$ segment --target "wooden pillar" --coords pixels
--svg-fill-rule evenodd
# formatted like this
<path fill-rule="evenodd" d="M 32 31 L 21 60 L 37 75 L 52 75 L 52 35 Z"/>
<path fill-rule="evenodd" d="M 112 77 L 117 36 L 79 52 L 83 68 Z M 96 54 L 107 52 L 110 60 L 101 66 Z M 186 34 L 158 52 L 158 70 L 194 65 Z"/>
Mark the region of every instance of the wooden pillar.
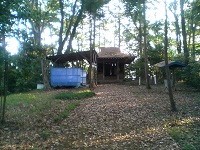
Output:
<path fill-rule="evenodd" d="M 125 68 L 125 64 L 123 64 L 123 80 L 125 77 L 125 71 L 124 73 Z"/>
<path fill-rule="evenodd" d="M 97 82 L 98 77 L 97 72 L 98 74 L 97 70 L 97 66 L 98 68 L 97 63 L 98 63 L 97 58 L 97 56 L 94 52 L 94 60 L 95 68 L 94 66 L 95 72 L 95 85 L 97 85 L 98 80 Z"/>
<path fill-rule="evenodd" d="M 117 80 L 119 80 L 119 58 L 117 61 Z"/>
<path fill-rule="evenodd" d="M 105 64 L 103 59 L 103 81 L 105 78 L 105 65 L 104 67 Z"/>

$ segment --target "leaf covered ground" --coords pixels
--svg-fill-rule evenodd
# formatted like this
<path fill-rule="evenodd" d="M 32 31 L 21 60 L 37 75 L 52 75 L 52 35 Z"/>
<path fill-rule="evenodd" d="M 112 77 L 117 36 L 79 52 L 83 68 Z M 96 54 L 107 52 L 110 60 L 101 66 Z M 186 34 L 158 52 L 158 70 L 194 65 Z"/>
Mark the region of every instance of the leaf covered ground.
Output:
<path fill-rule="evenodd" d="M 185 148 L 194 146 L 194 150 L 198 148 L 199 138 L 199 131 L 196 125 L 199 124 L 200 94 L 193 89 L 183 88 L 178 88 L 174 93 L 174 97 L 179 111 L 173 114 L 170 109 L 169 99 L 163 85 L 153 86 L 151 90 L 147 90 L 144 86 L 131 86 L 119 84 L 105 84 L 96 86 L 94 91 L 96 95 L 92 97 L 81 100 L 69 100 L 55 99 L 54 95 L 60 92 L 68 91 L 72 89 L 49 91 L 45 91 L 33 94 L 30 96 L 38 95 L 40 99 L 37 98 L 37 103 L 25 102 L 12 105 L 8 105 L 7 116 L 7 122 L 4 126 L 0 126 L 0 149 L 28 149 L 41 150 L 45 149 L 72 150 L 91 150 L 96 149 L 103 150 L 105 149 L 114 150 L 179 150 L 184 148 L 183 141 L 181 134 L 188 133 L 184 135 L 192 134 L 188 137 L 183 137 L 192 140 Z M 60 118 L 65 110 L 75 105 L 77 107 L 66 117 Z M 189 131 L 191 125 L 197 130 Z"/>

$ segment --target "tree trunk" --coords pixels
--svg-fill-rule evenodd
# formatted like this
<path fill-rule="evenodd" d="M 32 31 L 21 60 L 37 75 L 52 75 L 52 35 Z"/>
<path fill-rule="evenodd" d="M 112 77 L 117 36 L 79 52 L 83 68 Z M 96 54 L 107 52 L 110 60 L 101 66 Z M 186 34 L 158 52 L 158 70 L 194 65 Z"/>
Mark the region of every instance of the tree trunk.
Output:
<path fill-rule="evenodd" d="M 196 28 L 196 24 L 194 24 L 194 26 L 192 28 L 192 57 L 194 61 L 195 59 L 195 38 Z"/>
<path fill-rule="evenodd" d="M 48 75 L 46 63 L 46 50 L 44 50 L 41 46 L 41 35 L 44 28 L 44 20 L 42 20 L 41 15 L 41 9 L 37 6 L 39 6 L 38 0 L 36 0 L 36 4 L 33 0 L 32 3 L 32 9 L 33 9 L 35 5 L 36 10 L 38 13 L 38 17 L 36 21 L 34 21 L 30 19 L 30 22 L 32 27 L 32 31 L 34 35 L 34 40 L 35 48 L 40 52 L 41 56 L 41 72 L 42 72 L 44 88 L 47 89 L 51 88 L 50 87 L 48 77 Z"/>
<path fill-rule="evenodd" d="M 63 38 L 62 36 L 64 27 L 64 12 L 63 8 L 64 10 L 63 1 L 61 0 L 59 0 L 60 5 L 61 21 L 60 20 L 61 24 L 59 34 L 59 45 L 57 54 L 62 54 L 63 49 L 66 42 L 70 34 L 70 32 L 74 22 L 75 11 L 76 11 L 77 0 L 75 2 L 73 6 L 72 15 L 70 19 L 69 24 L 66 28 L 67 28 L 67 31 L 66 31 L 64 39 Z M 68 21 L 67 19 L 66 22 Z"/>
<path fill-rule="evenodd" d="M 147 47 L 147 40 L 146 27 L 147 29 L 146 24 L 146 5 L 144 0 L 143 8 L 144 6 L 143 10 L 144 8 L 143 12 L 144 10 L 144 30 L 143 28 L 144 32 L 144 55 L 145 59 L 144 57 L 145 61 L 145 71 L 146 83 L 146 87 L 147 89 L 151 89 L 149 77 L 149 71 L 148 62 Z"/>
<path fill-rule="evenodd" d="M 184 54 L 185 60 L 185 62 L 186 66 L 189 62 L 189 51 L 187 45 L 187 35 L 186 30 L 185 19 L 185 15 L 184 8 L 185 0 L 180 0 L 181 18 L 182 31 L 183 43 Z"/>
<path fill-rule="evenodd" d="M 63 6 L 64 8 L 63 3 L 63 1 L 61 0 L 59 0 L 60 8 L 60 12 L 61 16 L 60 25 L 59 36 L 58 45 L 59 43 L 57 54 L 62 54 L 62 52 L 64 44 L 63 45 L 63 40 L 62 36 L 64 27 L 64 13 Z"/>
<path fill-rule="evenodd" d="M 93 60 L 93 51 L 92 47 L 93 49 L 92 36 L 92 16 L 90 16 L 90 32 L 89 30 L 90 34 L 90 57 L 89 72 L 89 82 L 90 88 L 92 91 L 94 87 L 93 78 L 92 73 L 93 75 L 92 71 L 92 68 L 93 64 L 92 66 Z"/>
<path fill-rule="evenodd" d="M 180 30 L 178 18 L 178 16 L 175 16 L 175 21 L 176 35 L 176 39 L 177 51 L 179 55 L 181 52 L 181 41 L 180 32 L 181 34 Z M 175 14 L 174 13 L 174 15 L 175 15 Z"/>
<path fill-rule="evenodd" d="M 174 24 L 175 24 L 176 36 L 176 41 L 177 51 L 179 55 L 181 52 L 181 33 L 179 23 L 179 19 L 176 11 L 177 9 L 177 0 L 174 0 L 174 8 L 172 5 L 173 9 L 170 7 L 170 11 L 173 13 L 175 21 Z"/>
<path fill-rule="evenodd" d="M 173 98 L 172 86 L 171 84 L 170 77 L 170 73 L 168 63 L 168 51 L 167 53 L 168 49 L 168 32 L 167 17 L 168 19 L 167 12 L 167 7 L 166 0 L 165 1 L 165 17 L 166 15 L 165 22 L 165 41 L 164 39 L 165 43 L 164 47 L 165 65 L 166 75 L 167 79 L 168 91 L 171 107 L 171 111 L 177 111 L 176 106 L 176 104 Z"/>
<path fill-rule="evenodd" d="M 83 14 L 83 8 L 80 9 L 82 10 L 80 10 L 76 20 L 73 26 L 73 29 L 71 34 L 70 37 L 67 48 L 65 52 L 66 53 L 68 53 L 72 47 L 72 42 L 74 38 L 76 33 L 76 29 L 78 26 L 82 18 Z"/>
<path fill-rule="evenodd" d="M 139 55 L 141 59 L 142 53 L 142 20 L 140 17 L 139 24 Z"/>
<path fill-rule="evenodd" d="M 51 89 L 49 82 L 48 73 L 47 65 L 46 60 L 46 51 L 44 48 L 43 53 L 41 60 L 42 71 L 43 79 L 44 89 L 47 90 Z"/>
<path fill-rule="evenodd" d="M 1 123 L 4 124 L 5 122 L 5 115 L 6 107 L 7 91 L 7 82 L 8 78 L 7 80 L 8 74 L 8 58 L 6 50 L 5 34 L 6 33 L 3 33 L 2 38 L 2 45 L 4 52 L 3 51 L 4 59 L 4 64 L 3 79 L 3 99 L 2 108 L 2 112 Z"/>

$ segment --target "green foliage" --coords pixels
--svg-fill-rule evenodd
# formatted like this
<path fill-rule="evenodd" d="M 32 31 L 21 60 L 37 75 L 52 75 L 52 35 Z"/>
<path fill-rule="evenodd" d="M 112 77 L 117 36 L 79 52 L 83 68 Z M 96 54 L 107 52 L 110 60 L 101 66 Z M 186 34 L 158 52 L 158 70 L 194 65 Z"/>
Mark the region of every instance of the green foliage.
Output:
<path fill-rule="evenodd" d="M 92 0 L 82 0 L 82 5 L 84 5 L 85 11 L 89 13 L 89 14 L 93 14 L 97 15 L 98 14 L 98 10 L 102 8 L 103 6 L 103 5 L 107 4 L 110 0 L 94 0 L 96 1 Z"/>
<path fill-rule="evenodd" d="M 56 95 L 55 96 L 56 99 L 64 99 L 68 100 L 77 99 L 82 99 L 94 96 L 95 94 L 96 93 L 89 91 L 91 90 L 83 90 L 85 91 L 73 92 L 67 92 L 59 93 Z"/>
<path fill-rule="evenodd" d="M 167 127 L 169 128 L 167 129 L 170 136 L 180 145 L 182 150 L 195 150 L 200 149 L 200 144 L 199 146 L 200 138 L 200 133 L 198 129 L 200 124 L 200 121 L 198 120 L 193 120 L 193 118 L 189 118 L 191 119 L 183 120 L 176 120 L 176 123 L 174 123 L 174 121 L 169 124 L 171 125 Z"/>
<path fill-rule="evenodd" d="M 15 20 L 13 20 L 17 17 L 12 13 L 17 9 L 18 3 L 20 3 L 20 0 L 4 0 L 0 2 L 0 37 L 1 39 L 1 34 L 4 34 L 10 31 L 12 26 L 15 22 Z"/>
<path fill-rule="evenodd" d="M 74 110 L 74 109 L 80 105 L 80 102 L 72 102 L 68 104 L 66 108 L 62 111 L 60 112 L 59 117 L 58 115 L 55 119 L 56 122 L 58 122 L 64 119 L 68 116 L 70 112 Z"/>
<path fill-rule="evenodd" d="M 40 135 L 44 140 L 47 140 L 50 136 L 51 135 L 49 130 L 45 130 L 41 132 Z"/>
<path fill-rule="evenodd" d="M 38 82 L 42 81 L 41 68 L 41 64 L 40 49 L 34 47 L 32 42 L 25 42 L 27 43 L 23 43 L 23 48 L 22 50 L 15 58 L 16 63 L 15 64 L 17 68 L 16 75 L 17 75 L 16 88 L 14 88 L 18 91 L 26 91 L 37 88 L 36 87 L 37 83 Z"/>
<path fill-rule="evenodd" d="M 184 72 L 186 84 L 187 84 L 196 88 L 200 89 L 200 83 L 199 85 L 200 81 L 200 63 L 198 62 L 190 62 L 188 66 L 188 67 L 185 68 L 185 72 Z"/>

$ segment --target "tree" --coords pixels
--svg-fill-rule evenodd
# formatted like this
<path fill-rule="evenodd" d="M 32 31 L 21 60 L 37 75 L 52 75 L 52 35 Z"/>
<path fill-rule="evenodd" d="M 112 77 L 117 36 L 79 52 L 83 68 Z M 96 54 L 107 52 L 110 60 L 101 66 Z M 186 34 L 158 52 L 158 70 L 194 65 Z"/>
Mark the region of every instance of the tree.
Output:
<path fill-rule="evenodd" d="M 186 28 L 185 17 L 185 13 L 184 8 L 185 0 L 180 0 L 180 4 L 181 16 L 181 20 L 182 32 L 183 42 L 183 46 L 185 61 L 186 66 L 189 62 L 189 52 L 187 44 L 187 37 Z"/>
<path fill-rule="evenodd" d="M 177 51 L 180 55 L 181 51 L 181 33 L 179 23 L 179 15 L 177 13 L 177 5 L 178 5 L 176 0 L 174 0 L 173 4 L 172 2 L 169 8 L 171 12 L 172 12 L 175 19 L 174 26 L 175 24 L 176 36 L 176 43 Z"/>
<path fill-rule="evenodd" d="M 191 2 L 190 7 L 190 9 L 188 11 L 189 20 L 190 22 L 188 23 L 189 36 L 188 48 L 191 50 L 190 52 L 193 60 L 195 60 L 196 52 L 196 38 L 197 28 L 199 25 L 199 21 L 200 17 L 199 13 L 200 9 L 199 0 Z"/>
<path fill-rule="evenodd" d="M 167 17 L 168 19 L 167 11 L 167 7 L 166 0 L 165 1 L 165 18 L 166 16 L 165 21 L 165 41 L 164 39 L 165 43 L 164 49 L 165 59 L 165 67 L 167 80 L 168 90 L 169 97 L 171 106 L 171 110 L 174 111 L 178 110 L 176 108 L 176 104 L 173 98 L 172 88 L 170 78 L 170 74 L 168 62 L 168 27 L 167 23 L 168 25 Z"/>
<path fill-rule="evenodd" d="M 94 80 L 92 76 L 94 74 L 93 59 L 93 52 L 95 49 L 95 29 L 96 17 L 99 16 L 99 17 L 102 15 L 98 14 L 98 10 L 102 8 L 102 6 L 109 2 L 111 0 L 98 0 L 94 2 L 95 1 L 89 0 L 91 1 L 85 0 L 83 0 L 84 5 L 85 4 L 84 8 L 85 6 L 85 10 L 90 16 L 90 59 L 89 74 L 89 78 L 90 88 L 93 89 L 94 85 Z M 92 20 L 94 20 L 93 25 L 92 24 Z M 93 34 L 93 41 L 92 38 L 92 32 Z M 95 27 L 92 28 L 92 26 L 93 26 Z M 93 28 L 93 32 L 92 31 Z"/>
<path fill-rule="evenodd" d="M 150 87 L 149 72 L 148 62 L 147 45 L 147 30 L 146 13 L 146 0 L 141 1 L 137 1 L 125 0 L 122 2 L 124 2 L 127 14 L 129 14 L 133 20 L 135 20 L 132 15 L 132 14 L 130 10 L 138 10 L 139 14 L 137 14 L 141 17 L 138 17 L 139 21 L 139 25 L 138 29 L 139 33 L 139 42 L 140 56 L 142 53 L 142 40 L 143 42 L 143 46 L 144 60 L 145 72 L 146 84 L 146 88 L 148 89 L 152 88 Z M 143 36 L 143 41 L 142 38 L 142 34 Z M 143 24 L 143 29 L 142 27 Z"/>
<path fill-rule="evenodd" d="M 2 68 L 2 72 L 0 72 L 4 75 L 0 77 L 4 79 L 0 81 L 3 81 L 2 87 L 3 87 L 2 95 L 0 96 L 3 96 L 3 102 L 2 102 L 0 107 L 1 119 L 1 123 L 4 123 L 5 121 L 5 120 L 6 100 L 8 84 L 8 53 L 6 50 L 6 34 L 12 31 L 12 27 L 14 24 L 17 17 L 13 12 L 15 12 L 17 8 L 18 8 L 21 1 L 19 0 L 12 0 L 8 1 L 4 0 L 0 2 L 0 37 L 1 41 L 0 54 L 1 54 L 0 56 L 3 61 Z"/>
<path fill-rule="evenodd" d="M 65 10 L 65 4 L 63 0 L 59 0 L 60 10 L 61 19 L 60 20 L 59 40 L 59 45 L 58 49 L 57 54 L 62 54 L 63 49 L 66 42 L 69 38 L 67 49 L 66 48 L 65 53 L 68 53 L 69 51 L 72 47 L 72 42 L 76 33 L 76 30 L 78 26 L 81 21 L 85 16 L 83 16 L 84 8 L 84 2 L 83 4 L 81 0 L 81 4 L 78 3 L 78 0 L 75 0 L 75 2 L 71 4 L 68 1 L 68 6 L 72 6 L 71 14 L 66 14 L 64 10 Z"/>
<path fill-rule="evenodd" d="M 136 53 L 140 60 L 137 61 L 142 62 L 144 62 L 144 56 L 143 51 L 144 43 L 143 45 L 144 40 L 143 39 L 144 36 L 143 31 L 144 33 L 143 27 L 144 23 L 143 14 L 143 6 L 141 2 L 142 1 L 129 1 L 125 0 L 124 2 L 123 0 L 125 7 L 125 16 L 129 17 L 131 21 L 129 21 L 133 24 L 134 28 L 129 24 L 127 29 L 125 30 L 124 35 L 127 43 L 129 43 L 130 50 L 132 47 L 136 47 L 134 54 L 135 53 Z M 139 66 L 137 66 L 137 75 L 139 76 L 139 80 L 143 80 L 141 79 L 145 78 L 145 63 L 139 63 L 138 62 Z M 133 41 L 132 43 L 130 42 Z"/>
<path fill-rule="evenodd" d="M 56 17 L 55 18 L 56 14 L 51 12 L 50 6 L 47 5 L 50 3 L 41 2 L 38 0 L 33 0 L 29 1 L 26 1 L 24 4 L 24 12 L 23 10 L 20 14 L 20 18 L 21 18 L 24 20 L 28 20 L 31 25 L 31 30 L 33 34 L 34 42 L 34 47 L 38 52 L 38 57 L 40 57 L 41 65 L 41 70 L 43 77 L 44 88 L 46 89 L 50 89 L 50 85 L 49 84 L 47 67 L 46 58 L 46 50 L 41 43 L 42 39 L 41 40 L 41 36 L 46 26 L 47 28 L 50 23 L 50 22 L 54 21 Z M 42 6 L 43 5 L 45 6 Z"/>
<path fill-rule="evenodd" d="M 145 71 L 146 83 L 146 87 L 147 89 L 151 89 L 149 77 L 149 71 L 148 62 L 147 47 L 147 37 L 146 28 L 147 30 L 146 21 L 146 4 L 144 0 L 143 5 L 143 11 L 144 15 L 143 13 L 144 17 L 144 30 L 143 28 L 144 32 L 144 52 L 145 66 Z"/>

